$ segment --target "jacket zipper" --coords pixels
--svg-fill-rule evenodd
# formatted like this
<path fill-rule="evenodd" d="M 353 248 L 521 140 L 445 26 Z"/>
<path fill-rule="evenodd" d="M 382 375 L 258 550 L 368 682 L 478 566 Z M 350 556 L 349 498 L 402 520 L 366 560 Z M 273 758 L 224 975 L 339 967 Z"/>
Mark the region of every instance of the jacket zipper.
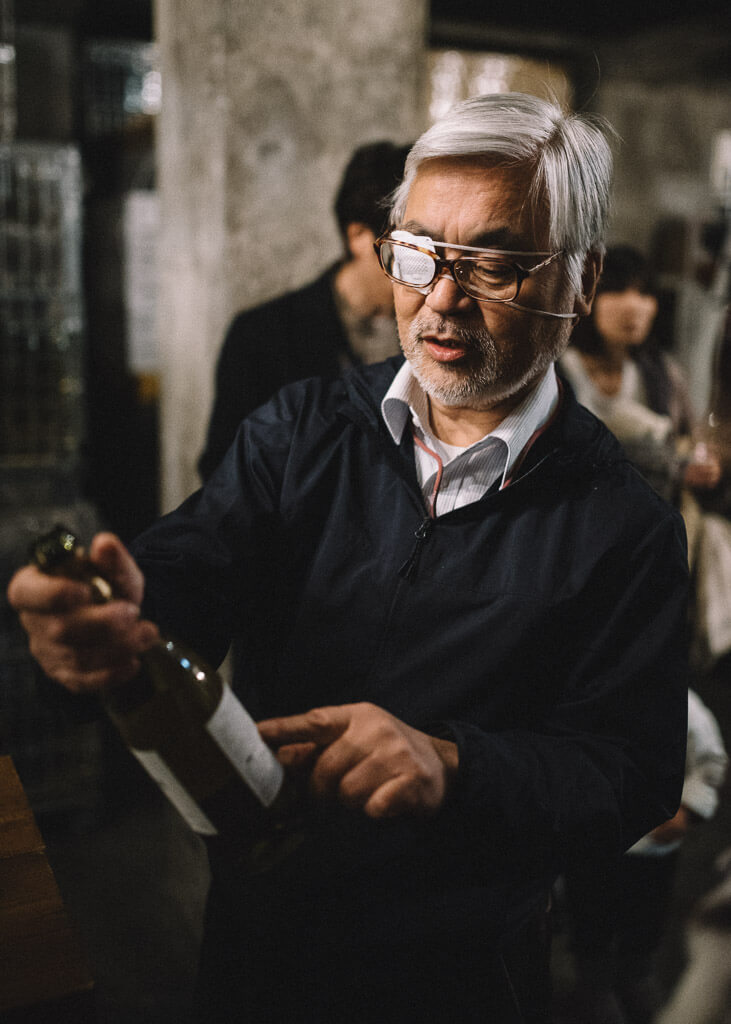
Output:
<path fill-rule="evenodd" d="M 436 523 L 436 517 L 429 515 L 425 515 L 414 532 L 415 542 L 409 557 L 403 562 L 398 571 L 398 575 L 409 582 L 414 578 L 424 546 Z M 510 482 L 510 487 L 514 487 L 533 475 L 540 466 L 555 453 L 556 448 L 546 454 L 533 466 Z M 493 499 L 501 500 L 502 490 L 492 495 Z"/>
<path fill-rule="evenodd" d="M 398 571 L 399 576 L 407 580 L 411 580 L 416 570 L 421 552 L 425 542 L 429 535 L 434 525 L 434 521 L 431 517 L 427 516 L 422 519 L 422 521 L 414 532 L 415 542 L 414 546 L 408 558 L 401 566 Z"/>

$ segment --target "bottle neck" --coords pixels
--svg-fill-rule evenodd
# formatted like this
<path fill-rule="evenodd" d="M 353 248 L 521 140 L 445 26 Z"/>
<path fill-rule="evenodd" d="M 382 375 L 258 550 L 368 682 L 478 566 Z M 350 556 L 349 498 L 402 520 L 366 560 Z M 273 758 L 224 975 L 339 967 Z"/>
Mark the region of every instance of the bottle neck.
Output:
<path fill-rule="evenodd" d="M 105 695 L 106 710 L 120 714 L 130 713 L 150 700 L 154 695 L 174 691 L 186 694 L 186 699 L 198 708 L 205 718 L 214 712 L 220 701 L 224 687 L 223 681 L 216 671 L 201 658 L 186 647 L 164 635 L 160 640 L 139 655 L 140 671 L 134 678 L 118 687 L 111 688 Z"/>

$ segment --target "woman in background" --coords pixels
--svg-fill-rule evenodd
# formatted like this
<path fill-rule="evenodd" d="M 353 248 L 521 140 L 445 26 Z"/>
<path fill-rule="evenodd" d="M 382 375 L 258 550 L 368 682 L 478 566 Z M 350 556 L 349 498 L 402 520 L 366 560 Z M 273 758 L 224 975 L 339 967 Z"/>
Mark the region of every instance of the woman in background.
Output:
<path fill-rule="evenodd" d="M 627 245 L 608 249 L 591 316 L 576 325 L 570 346 L 560 361 L 560 370 L 573 387 L 579 401 L 603 420 L 621 441 L 630 459 L 665 498 L 679 504 L 682 488 L 699 489 L 716 487 L 721 474 L 719 461 L 702 445 L 692 445 L 693 414 L 684 375 L 678 363 L 662 349 L 653 333 L 658 304 L 650 269 L 642 254 Z"/>

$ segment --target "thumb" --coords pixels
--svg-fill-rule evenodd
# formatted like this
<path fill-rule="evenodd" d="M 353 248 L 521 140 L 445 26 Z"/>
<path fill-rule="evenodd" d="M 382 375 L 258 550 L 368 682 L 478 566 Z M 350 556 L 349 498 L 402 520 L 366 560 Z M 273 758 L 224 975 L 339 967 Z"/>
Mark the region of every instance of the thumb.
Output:
<path fill-rule="evenodd" d="M 115 596 L 132 602 L 137 605 L 141 604 L 144 591 L 144 576 L 129 552 L 118 537 L 111 533 L 104 532 L 96 535 L 90 545 L 89 556 L 106 580 L 111 584 Z"/>

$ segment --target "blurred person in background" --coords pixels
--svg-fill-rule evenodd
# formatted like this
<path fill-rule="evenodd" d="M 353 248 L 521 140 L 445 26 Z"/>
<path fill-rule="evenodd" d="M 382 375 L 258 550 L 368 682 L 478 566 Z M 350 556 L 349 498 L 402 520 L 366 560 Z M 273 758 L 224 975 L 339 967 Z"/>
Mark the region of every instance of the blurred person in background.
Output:
<path fill-rule="evenodd" d="M 240 421 L 287 383 L 314 376 L 332 378 L 357 363 L 376 363 L 399 352 L 391 283 L 382 273 L 373 246 L 388 220 L 388 199 L 400 181 L 409 146 L 380 141 L 361 146 L 353 153 L 346 167 L 334 201 L 334 210 L 344 247 L 344 257 L 308 285 L 238 314 L 229 326 L 217 362 L 214 400 L 205 446 L 198 463 L 200 478 L 207 480 L 233 440 Z"/>
<path fill-rule="evenodd" d="M 656 490 L 680 509 L 686 523 L 690 566 L 693 573 L 693 597 L 691 611 L 693 665 L 700 671 L 707 671 L 715 661 L 731 652 L 731 524 L 725 516 L 705 513 L 703 503 L 707 495 L 715 493 L 722 479 L 722 462 L 706 441 L 694 442 L 695 420 L 684 372 L 653 332 L 659 306 L 651 268 L 639 251 L 626 245 L 608 249 L 591 315 L 577 324 L 569 347 L 559 361 L 559 370 L 571 385 L 579 401 L 601 419 L 621 442 L 628 456 Z"/>
<path fill-rule="evenodd" d="M 667 499 L 679 504 L 682 488 L 709 489 L 717 486 L 721 475 L 720 463 L 708 449 L 691 447 L 695 420 L 684 372 L 653 333 L 659 306 L 650 266 L 640 252 L 630 246 L 616 246 L 607 251 L 592 313 L 576 326 L 569 348 L 560 359 L 560 370 L 571 384 L 580 403 L 590 409 L 615 433 L 629 455 L 656 489 Z"/>

